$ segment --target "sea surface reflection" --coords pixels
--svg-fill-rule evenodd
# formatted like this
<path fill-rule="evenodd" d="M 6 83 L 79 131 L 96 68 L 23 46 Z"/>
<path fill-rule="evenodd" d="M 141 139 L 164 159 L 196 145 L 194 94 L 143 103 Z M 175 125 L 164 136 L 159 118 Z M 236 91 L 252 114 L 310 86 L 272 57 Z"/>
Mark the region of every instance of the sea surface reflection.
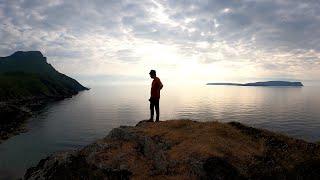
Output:
<path fill-rule="evenodd" d="M 74 149 L 85 145 L 105 136 L 112 128 L 122 125 L 134 125 L 139 121 L 148 118 L 149 114 L 148 106 L 149 86 L 133 86 L 113 85 L 115 86 L 94 87 L 89 91 L 82 92 L 72 98 L 50 104 L 37 115 L 29 119 L 27 125 L 29 131 L 9 139 L 0 145 L 0 179 L 8 178 L 12 179 L 23 175 L 27 167 L 34 166 L 41 159 L 53 152 Z M 223 122 L 238 121 L 256 127 L 264 128 L 283 133 L 310 141 L 320 141 L 320 99 L 318 95 L 319 87 L 285 88 L 259 87 L 215 86 L 169 86 L 164 86 L 160 103 L 161 120 L 176 119 L 191 119 L 201 121 L 219 121 Z"/>

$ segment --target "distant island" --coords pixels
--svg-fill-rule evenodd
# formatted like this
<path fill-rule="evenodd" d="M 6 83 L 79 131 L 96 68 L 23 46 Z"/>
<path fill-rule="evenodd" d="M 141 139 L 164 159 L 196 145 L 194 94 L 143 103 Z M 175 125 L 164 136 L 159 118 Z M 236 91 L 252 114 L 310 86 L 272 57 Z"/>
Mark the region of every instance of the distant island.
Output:
<path fill-rule="evenodd" d="M 264 81 L 266 82 L 262 82 L 246 83 L 243 84 L 239 83 L 207 83 L 207 85 L 219 85 L 236 86 L 287 86 L 300 87 L 304 85 L 300 82 L 281 81 Z"/>
<path fill-rule="evenodd" d="M 25 119 L 30 116 L 32 112 L 40 108 L 48 102 L 63 99 L 74 95 L 81 91 L 88 89 L 75 80 L 55 70 L 47 61 L 47 60 L 40 51 L 26 51 L 28 52 L 19 51 L 7 57 L 0 57 L 0 134 L 0 141 L 8 138 L 14 134 L 18 133 L 22 129 L 22 125 Z"/>

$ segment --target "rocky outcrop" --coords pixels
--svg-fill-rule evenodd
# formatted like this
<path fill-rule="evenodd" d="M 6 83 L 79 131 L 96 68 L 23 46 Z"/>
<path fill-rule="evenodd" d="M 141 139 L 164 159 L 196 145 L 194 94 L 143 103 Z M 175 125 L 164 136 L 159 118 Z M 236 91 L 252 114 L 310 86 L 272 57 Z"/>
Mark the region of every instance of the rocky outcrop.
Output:
<path fill-rule="evenodd" d="M 138 123 L 135 127 L 123 126 L 114 129 L 104 138 L 79 150 L 54 154 L 45 159 L 41 160 L 37 166 L 28 169 L 25 175 L 25 179 L 266 179 L 270 178 L 279 179 L 317 179 L 320 175 L 320 150 L 319 145 L 291 138 L 264 130 L 248 127 L 238 123 L 198 122 L 187 120 L 174 120 L 156 123 L 144 122 Z"/>

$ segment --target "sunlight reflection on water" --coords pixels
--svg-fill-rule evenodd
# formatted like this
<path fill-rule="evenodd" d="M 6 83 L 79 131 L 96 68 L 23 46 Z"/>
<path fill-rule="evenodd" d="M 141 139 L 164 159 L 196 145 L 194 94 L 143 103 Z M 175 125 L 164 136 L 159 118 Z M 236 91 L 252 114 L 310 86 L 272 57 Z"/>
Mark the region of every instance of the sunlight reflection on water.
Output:
<path fill-rule="evenodd" d="M 0 145 L 0 177 L 13 177 L 22 176 L 26 168 L 34 165 L 42 158 L 53 152 L 81 147 L 105 136 L 112 128 L 122 125 L 134 125 L 139 121 L 148 118 L 149 114 L 148 106 L 149 86 L 120 86 L 95 87 L 88 91 L 83 92 L 72 98 L 50 104 L 38 115 L 30 119 L 27 124 L 29 131 L 9 139 Z M 319 91 L 319 87 L 285 88 L 259 87 L 203 86 L 198 87 L 172 86 L 167 86 L 163 89 L 160 103 L 161 119 L 190 119 L 202 121 L 219 121 L 223 122 L 238 121 L 256 127 L 264 128 L 312 141 L 320 140 L 320 100 L 317 94 Z"/>

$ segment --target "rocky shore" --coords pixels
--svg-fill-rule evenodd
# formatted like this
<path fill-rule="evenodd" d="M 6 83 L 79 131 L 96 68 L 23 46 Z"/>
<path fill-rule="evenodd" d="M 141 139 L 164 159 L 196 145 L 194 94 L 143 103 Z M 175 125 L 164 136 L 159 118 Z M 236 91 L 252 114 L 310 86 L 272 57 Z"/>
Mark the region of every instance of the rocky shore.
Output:
<path fill-rule="evenodd" d="M 171 120 L 157 123 L 152 123 L 143 121 L 134 126 L 123 126 L 114 129 L 104 138 L 79 150 L 56 153 L 40 161 L 36 167 L 29 168 L 25 175 L 24 179 L 271 179 L 317 179 L 320 175 L 320 148 L 318 144 L 292 138 L 265 130 L 253 128 L 234 122 L 229 123 L 209 122 L 198 122 L 187 120 Z"/>
<path fill-rule="evenodd" d="M 31 116 L 31 112 L 23 108 L 13 104 L 9 104 L 5 102 L 1 102 L 0 105 L 0 118 L 1 116 L 0 123 L 0 143 L 4 140 L 8 139 L 8 138 L 21 132 L 25 130 L 23 126 L 23 121 L 24 123 L 25 119 Z"/>
<path fill-rule="evenodd" d="M 0 143 L 9 138 L 22 132 L 26 132 L 25 123 L 26 119 L 27 119 L 40 110 L 46 105 L 49 103 L 71 97 L 72 96 L 68 96 L 62 97 L 63 96 L 59 96 L 55 97 L 31 97 L 24 99 L 8 101 L 0 101 Z"/>

